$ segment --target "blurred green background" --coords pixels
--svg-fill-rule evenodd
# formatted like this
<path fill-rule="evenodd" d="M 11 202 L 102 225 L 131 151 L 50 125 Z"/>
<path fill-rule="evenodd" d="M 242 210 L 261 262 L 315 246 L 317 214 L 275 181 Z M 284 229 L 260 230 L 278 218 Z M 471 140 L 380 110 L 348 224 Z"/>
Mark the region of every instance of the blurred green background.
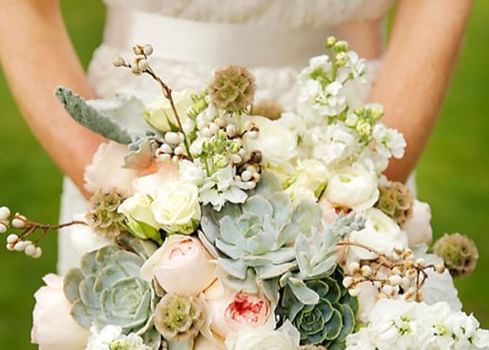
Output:
<path fill-rule="evenodd" d="M 459 231 L 467 234 L 475 240 L 478 245 L 481 257 L 477 271 L 470 277 L 456 282 L 466 311 L 475 313 L 485 327 L 489 327 L 489 295 L 485 288 L 489 288 L 489 187 L 489 96 L 488 92 L 489 72 L 489 2 L 480 0 L 475 2 L 475 6 L 469 26 L 465 48 L 447 99 L 443 109 L 441 121 L 418 168 L 419 197 L 432 205 L 434 217 L 433 224 L 437 236 L 445 232 Z M 57 222 L 62 176 L 40 147 L 23 121 L 2 75 L 0 75 L 0 203 L 21 211 L 31 217 L 44 222 Z M 44 274 L 55 271 L 56 255 L 56 235 L 51 235 L 44 244 L 44 254 L 42 259 L 34 261 L 20 254 L 11 253 L 0 247 L 0 349 L 34 349 L 30 343 L 31 311 L 34 303 L 33 294 L 42 284 L 41 278 Z M 63 0 L 62 4 L 68 28 L 76 48 L 84 64 L 88 64 L 92 50 L 100 43 L 103 22 L 104 10 L 100 2 L 71 1 Z"/>

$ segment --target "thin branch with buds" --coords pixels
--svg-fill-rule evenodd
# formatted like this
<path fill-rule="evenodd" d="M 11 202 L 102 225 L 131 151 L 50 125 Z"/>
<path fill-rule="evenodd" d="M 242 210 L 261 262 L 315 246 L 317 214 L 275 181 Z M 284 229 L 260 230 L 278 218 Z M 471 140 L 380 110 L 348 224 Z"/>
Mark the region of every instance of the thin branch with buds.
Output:
<path fill-rule="evenodd" d="M 133 48 L 136 58 L 132 64 L 125 61 L 123 58 L 119 57 L 114 60 L 114 66 L 119 67 L 124 67 L 129 69 L 136 75 L 147 74 L 159 84 L 163 95 L 169 102 L 180 132 L 184 135 L 184 145 L 190 158 L 191 156 L 188 138 L 183 128 L 181 118 L 176 108 L 173 96 L 173 91 L 153 69 L 149 65 L 147 61 L 149 57 L 153 52 L 153 48 L 149 45 L 135 45 Z"/>

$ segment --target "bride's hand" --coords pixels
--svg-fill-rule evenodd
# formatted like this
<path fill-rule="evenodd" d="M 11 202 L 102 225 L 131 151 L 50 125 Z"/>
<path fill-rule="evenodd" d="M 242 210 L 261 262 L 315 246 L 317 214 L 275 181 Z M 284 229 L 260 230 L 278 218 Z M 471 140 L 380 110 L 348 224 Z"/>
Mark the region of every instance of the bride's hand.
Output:
<path fill-rule="evenodd" d="M 40 142 L 54 160 L 58 167 L 74 181 L 79 188 L 83 191 L 83 174 L 85 166 L 90 163 L 94 152 L 103 139 L 75 123 L 66 113 L 53 95 L 56 85 L 68 86 L 87 98 L 92 98 L 93 94 L 81 65 L 68 37 L 57 0 L 0 0 L 0 59 L 11 89 L 27 122 Z"/>
<path fill-rule="evenodd" d="M 401 160 L 391 162 L 387 175 L 393 179 L 404 181 L 414 168 L 428 140 L 434 126 L 454 68 L 472 5 L 472 0 L 455 1 L 451 0 L 400 0 L 398 6 L 391 39 L 386 53 L 383 67 L 371 97 L 372 101 L 382 103 L 385 108 L 385 121 L 389 126 L 397 128 L 405 135 L 407 142 L 406 156 Z"/>

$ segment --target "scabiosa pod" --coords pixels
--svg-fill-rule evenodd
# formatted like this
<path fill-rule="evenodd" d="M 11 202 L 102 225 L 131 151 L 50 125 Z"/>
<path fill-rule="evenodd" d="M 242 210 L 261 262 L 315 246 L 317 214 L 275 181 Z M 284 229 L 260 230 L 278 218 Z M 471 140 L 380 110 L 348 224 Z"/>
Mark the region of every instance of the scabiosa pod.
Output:
<path fill-rule="evenodd" d="M 90 209 L 86 216 L 89 226 L 96 232 L 108 238 L 114 238 L 121 234 L 125 229 L 124 221 L 126 217 L 118 211 L 119 206 L 123 203 L 125 199 L 123 195 L 116 190 L 109 191 L 111 192 L 99 191 L 94 194 L 90 200 Z"/>
<path fill-rule="evenodd" d="M 216 107 L 232 114 L 235 113 L 242 113 L 253 103 L 256 87 L 255 82 L 255 78 L 247 68 L 239 66 L 232 65 L 227 67 L 216 70 L 214 75 L 214 79 L 210 84 L 208 89 L 212 102 Z"/>
<path fill-rule="evenodd" d="M 169 344 L 171 349 L 172 344 L 189 344 L 188 348 L 192 348 L 194 340 L 199 333 L 205 322 L 206 317 L 204 307 L 198 297 L 173 294 L 167 294 L 162 298 L 155 311 L 155 317 L 154 322 L 157 330 Z"/>
<path fill-rule="evenodd" d="M 450 272 L 453 276 L 460 277 L 466 276 L 475 270 L 479 258 L 479 254 L 476 246 L 473 240 L 470 239 L 466 236 L 458 233 L 446 234 L 434 243 L 433 249 L 434 253 L 442 258 Z"/>

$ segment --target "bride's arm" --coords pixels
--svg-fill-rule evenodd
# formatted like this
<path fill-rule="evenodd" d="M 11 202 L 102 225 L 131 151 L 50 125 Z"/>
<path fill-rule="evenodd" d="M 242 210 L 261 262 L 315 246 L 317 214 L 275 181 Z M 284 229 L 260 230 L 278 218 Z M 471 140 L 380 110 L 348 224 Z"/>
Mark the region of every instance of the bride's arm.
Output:
<path fill-rule="evenodd" d="M 405 180 L 414 167 L 426 144 L 434 126 L 457 59 L 460 45 L 463 40 L 464 31 L 472 5 L 472 0 L 400 0 L 395 19 L 392 35 L 385 57 L 384 65 L 372 94 L 371 100 L 383 104 L 385 108 L 385 123 L 402 131 L 406 138 L 408 146 L 403 160 L 391 162 L 387 175 L 392 179 Z"/>
<path fill-rule="evenodd" d="M 82 190 L 84 168 L 91 160 L 92 156 L 102 139 L 74 122 L 66 113 L 53 95 L 56 85 L 63 85 L 71 88 L 87 98 L 93 97 L 93 93 L 87 81 L 83 69 L 73 48 L 64 25 L 57 0 L 0 0 L 0 59 L 11 89 L 27 122 L 40 142 L 54 160 L 60 169 L 72 179 Z"/>

